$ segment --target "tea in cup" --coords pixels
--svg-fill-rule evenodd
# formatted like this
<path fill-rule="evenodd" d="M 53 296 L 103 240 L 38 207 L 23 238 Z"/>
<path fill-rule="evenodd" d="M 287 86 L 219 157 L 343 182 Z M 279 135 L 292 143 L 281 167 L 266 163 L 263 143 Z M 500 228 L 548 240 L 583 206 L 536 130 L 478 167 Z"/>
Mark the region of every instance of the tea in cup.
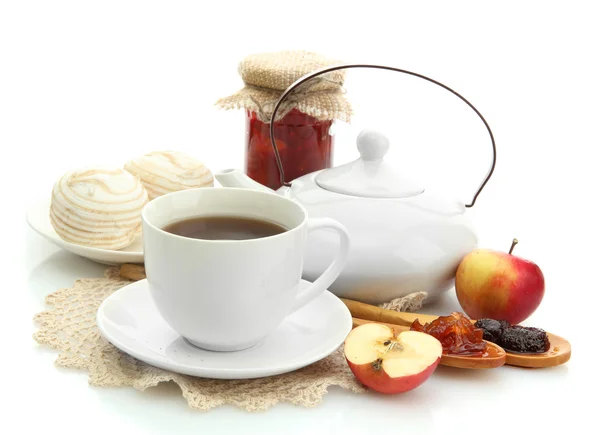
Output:
<path fill-rule="evenodd" d="M 263 340 L 289 315 L 312 301 L 328 288 L 340 274 L 346 263 L 349 251 L 349 238 L 347 230 L 338 222 L 329 218 L 309 218 L 303 206 L 291 200 L 272 193 L 236 188 L 197 188 L 170 193 L 154 199 L 144 209 L 142 215 L 145 268 L 151 295 L 159 312 L 166 322 L 189 343 L 203 349 L 215 351 L 236 351 L 250 348 Z M 304 253 L 309 231 L 326 228 L 335 230 L 339 234 L 340 244 L 334 260 L 321 276 L 300 292 Z"/>

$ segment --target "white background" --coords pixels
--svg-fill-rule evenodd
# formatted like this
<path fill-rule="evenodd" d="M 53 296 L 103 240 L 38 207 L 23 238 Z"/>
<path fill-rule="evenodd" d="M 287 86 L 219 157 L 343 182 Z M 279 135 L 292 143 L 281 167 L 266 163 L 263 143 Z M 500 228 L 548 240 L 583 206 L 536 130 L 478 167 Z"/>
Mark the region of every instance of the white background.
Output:
<path fill-rule="evenodd" d="M 570 430 L 595 420 L 593 402 L 598 387 L 596 363 L 598 304 L 598 188 L 600 69 L 598 65 L 599 17 L 596 2 L 513 1 L 393 2 L 312 1 L 292 2 L 108 1 L 1 1 L 0 6 L 0 125 L 2 212 L 0 216 L 2 268 L 1 355 L 3 408 L 0 433 L 80 433 L 294 433 L 440 433 L 444 430 L 493 433 L 534 431 L 543 428 Z M 44 309 L 44 296 L 82 277 L 101 276 L 103 267 L 60 251 L 26 228 L 25 209 L 49 195 L 53 183 L 65 170 L 96 163 L 120 164 L 143 153 L 160 149 L 179 149 L 202 159 L 213 169 L 243 165 L 243 113 L 218 111 L 213 102 L 242 86 L 235 68 L 246 54 L 282 49 L 314 50 L 346 61 L 388 64 L 429 75 L 460 92 L 482 112 L 490 124 L 498 144 L 498 170 L 469 214 L 478 228 L 482 247 L 507 250 L 513 237 L 521 240 L 515 253 L 538 263 L 546 276 L 547 294 L 538 311 L 527 322 L 570 339 L 574 355 L 568 365 L 542 371 L 506 367 L 482 373 L 441 368 L 423 387 L 403 396 L 354 395 L 333 388 L 315 410 L 279 405 L 266 412 L 252 415 L 227 406 L 204 414 L 189 409 L 173 384 L 142 392 L 131 389 L 97 389 L 88 386 L 86 374 L 54 367 L 55 352 L 39 347 L 32 339 L 34 314 Z M 463 103 L 442 89 L 413 78 L 377 71 L 350 71 L 347 86 L 357 113 L 352 125 L 339 125 L 335 164 L 356 158 L 353 137 L 365 126 L 376 126 L 394 141 L 388 160 L 429 186 L 440 187 L 468 202 L 489 165 L 490 145 L 483 125 Z M 458 307 L 452 290 L 441 305 L 427 308 L 440 314 Z"/>

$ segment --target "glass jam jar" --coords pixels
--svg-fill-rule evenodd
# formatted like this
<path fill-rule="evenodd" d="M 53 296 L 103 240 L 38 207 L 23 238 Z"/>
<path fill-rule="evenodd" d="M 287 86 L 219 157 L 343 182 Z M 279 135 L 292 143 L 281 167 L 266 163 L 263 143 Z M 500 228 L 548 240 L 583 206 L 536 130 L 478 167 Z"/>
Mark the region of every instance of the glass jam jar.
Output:
<path fill-rule="evenodd" d="M 334 120 L 319 120 L 294 108 L 278 121 L 275 122 L 274 131 L 275 140 L 280 156 L 285 175 L 285 181 L 291 181 L 304 175 L 315 171 L 330 168 L 332 164 L 333 140 L 330 130 Z M 270 136 L 270 125 L 261 121 L 255 112 L 246 109 L 246 132 L 245 171 L 248 176 L 257 182 L 276 190 L 281 187 L 280 176 Z"/>

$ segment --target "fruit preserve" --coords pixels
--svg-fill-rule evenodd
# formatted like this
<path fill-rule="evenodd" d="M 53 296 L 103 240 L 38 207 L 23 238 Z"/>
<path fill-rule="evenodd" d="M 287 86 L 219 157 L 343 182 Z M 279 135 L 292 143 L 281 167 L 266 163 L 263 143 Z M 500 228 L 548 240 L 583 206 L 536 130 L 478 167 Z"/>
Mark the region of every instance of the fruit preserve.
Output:
<path fill-rule="evenodd" d="M 466 316 L 461 313 L 454 312 L 447 316 L 441 316 L 429 323 L 422 325 L 417 318 L 411 326 L 411 330 L 415 331 L 424 332 L 435 337 L 441 342 L 444 354 L 451 355 L 482 356 L 486 349 L 486 345 L 483 339 L 483 330 L 475 327 Z"/>
<path fill-rule="evenodd" d="M 296 109 L 293 109 L 275 123 L 274 132 L 275 140 L 281 159 L 286 181 L 288 182 L 306 174 L 331 167 L 332 162 L 333 140 L 330 130 L 333 120 L 319 120 Z M 281 188 L 280 175 L 270 137 L 270 125 L 261 121 L 254 112 L 247 110 L 246 131 L 246 149 L 245 170 L 248 176 L 260 183 L 273 189 Z"/>

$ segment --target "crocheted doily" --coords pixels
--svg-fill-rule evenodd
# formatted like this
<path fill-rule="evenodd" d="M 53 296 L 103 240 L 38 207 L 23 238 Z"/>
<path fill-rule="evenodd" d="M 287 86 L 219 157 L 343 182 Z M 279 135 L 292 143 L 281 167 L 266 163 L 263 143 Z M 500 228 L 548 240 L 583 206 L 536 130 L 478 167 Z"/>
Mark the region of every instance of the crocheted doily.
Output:
<path fill-rule="evenodd" d="M 105 271 L 105 278 L 83 279 L 76 281 L 73 287 L 61 289 L 47 296 L 46 301 L 51 308 L 34 316 L 39 328 L 33 338 L 40 344 L 50 346 L 60 352 L 56 361 L 58 366 L 86 370 L 89 374 L 89 384 L 99 387 L 115 387 L 130 386 L 141 390 L 171 381 L 177 384 L 190 407 L 204 412 L 225 404 L 233 405 L 248 411 L 262 411 L 282 401 L 311 408 L 321 402 L 329 387 L 336 386 L 357 393 L 364 393 L 367 389 L 357 382 L 347 365 L 341 347 L 328 357 L 309 366 L 286 374 L 258 379 L 242 380 L 213 380 L 183 375 L 154 367 L 123 353 L 103 338 L 96 324 L 96 312 L 103 300 L 114 292 L 132 282 L 120 277 L 118 268 L 110 268 Z M 416 309 L 421 305 L 417 294 L 404 301 L 394 301 L 393 308 L 405 308 Z"/>

